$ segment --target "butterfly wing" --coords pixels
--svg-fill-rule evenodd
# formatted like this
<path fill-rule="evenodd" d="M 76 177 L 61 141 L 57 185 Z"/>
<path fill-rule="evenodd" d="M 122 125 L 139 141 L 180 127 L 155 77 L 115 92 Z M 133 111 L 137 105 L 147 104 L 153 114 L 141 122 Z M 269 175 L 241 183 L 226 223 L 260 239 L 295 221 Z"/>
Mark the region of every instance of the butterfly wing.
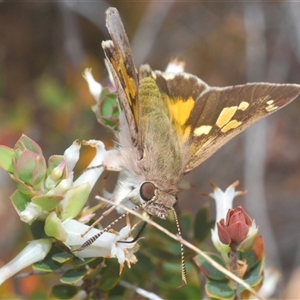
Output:
<path fill-rule="evenodd" d="M 139 114 L 138 99 L 138 77 L 133 58 L 130 45 L 119 14 L 116 8 L 109 8 L 106 12 L 106 25 L 112 40 L 104 41 L 102 44 L 106 58 L 106 62 L 113 77 L 117 90 L 119 100 L 126 118 L 133 144 L 136 144 L 138 139 L 138 118 Z"/>
<path fill-rule="evenodd" d="M 184 126 L 190 127 L 191 137 L 190 159 L 186 167 L 185 173 L 190 171 L 208 158 L 227 142 L 239 133 L 247 128 L 252 124 L 278 110 L 294 100 L 300 93 L 300 85 L 292 84 L 249 83 L 248 84 L 222 88 L 210 87 L 206 88 L 199 96 L 189 118 Z"/>
<path fill-rule="evenodd" d="M 152 75 L 163 97 L 167 102 L 170 118 L 175 128 L 183 149 L 189 148 L 189 160 L 186 165 L 185 173 L 196 167 L 214 153 L 228 141 L 257 121 L 278 110 L 296 98 L 300 93 L 300 85 L 292 84 L 285 84 L 253 83 L 223 88 L 211 87 L 195 76 L 185 73 L 171 74 L 154 71 Z M 118 93 L 118 97 L 121 103 L 130 131 L 132 141 L 139 149 L 142 157 L 142 132 L 139 132 L 141 111 L 139 106 L 138 93 L 139 84 L 137 71 L 135 67 L 129 42 L 118 12 L 115 8 L 108 8 L 106 23 L 112 40 L 103 42 L 103 47 L 109 68 L 113 76 Z"/>

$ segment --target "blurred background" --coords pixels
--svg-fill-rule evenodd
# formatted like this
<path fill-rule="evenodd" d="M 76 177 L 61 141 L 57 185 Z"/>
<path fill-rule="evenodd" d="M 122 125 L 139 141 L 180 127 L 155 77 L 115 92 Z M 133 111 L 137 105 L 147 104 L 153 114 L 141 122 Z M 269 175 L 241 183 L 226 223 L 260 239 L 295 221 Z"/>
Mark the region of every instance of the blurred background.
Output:
<path fill-rule="evenodd" d="M 108 82 L 101 42 L 109 38 L 105 25 L 105 11 L 110 5 L 118 8 L 131 44 L 136 65 L 147 63 L 154 69 L 164 70 L 171 58 L 177 57 L 186 61 L 186 71 L 199 77 L 212 86 L 222 86 L 261 81 L 281 83 L 300 83 L 300 3 L 290 2 L 243 1 L 239 2 L 129 1 L 50 1 L 24 2 L 0 1 L 0 144 L 12 147 L 23 132 L 34 140 L 42 147 L 46 158 L 54 154 L 61 154 L 76 139 L 102 139 L 108 147 L 112 147 L 112 135 L 97 123 L 94 115 L 90 108 L 95 103 L 82 76 L 83 69 L 91 66 L 95 78 L 103 84 Z M 209 180 L 224 189 L 237 179 L 241 182 L 237 190 L 248 190 L 248 194 L 235 200 L 235 206 L 243 205 L 258 225 L 266 245 L 266 265 L 281 271 L 282 277 L 279 287 L 286 299 L 300 295 L 300 287 L 292 285 L 300 279 L 300 212 L 300 97 L 295 102 L 238 136 L 185 178 L 196 187 L 179 194 L 179 205 L 181 210 L 197 211 L 204 204 L 209 205 L 212 220 L 215 216 L 213 200 L 199 194 L 211 192 Z M 10 260 L 24 245 L 24 240 L 30 240 L 30 233 L 21 223 L 10 202 L 9 197 L 14 189 L 6 173 L 0 171 L 0 266 Z M 12 281 L 1 287 L 3 295 L 14 286 Z M 18 287 L 26 295 L 33 284 Z M 40 283 L 38 278 L 30 277 L 32 281 Z"/>

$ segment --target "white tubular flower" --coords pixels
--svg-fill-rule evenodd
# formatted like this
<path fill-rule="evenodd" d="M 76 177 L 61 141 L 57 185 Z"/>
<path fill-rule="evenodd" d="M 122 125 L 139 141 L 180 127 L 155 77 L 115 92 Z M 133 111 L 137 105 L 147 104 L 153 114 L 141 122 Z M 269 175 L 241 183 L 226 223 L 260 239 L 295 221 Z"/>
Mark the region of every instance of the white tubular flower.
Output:
<path fill-rule="evenodd" d="M 32 202 L 29 202 L 24 210 L 19 214 L 21 221 L 22 221 L 29 224 L 33 222 L 42 212 L 42 208 L 41 207 L 37 205 Z"/>
<path fill-rule="evenodd" d="M 78 179 L 74 182 L 73 187 L 87 182 L 90 184 L 91 190 L 103 172 L 104 168 L 99 166 L 101 166 L 103 162 L 104 156 L 106 152 L 104 144 L 100 141 L 92 140 L 88 140 L 90 141 L 84 141 L 83 143 L 84 145 L 88 145 L 96 148 L 96 155 L 88 166 L 87 168 Z"/>
<path fill-rule="evenodd" d="M 104 156 L 106 152 L 104 146 L 104 144 L 100 141 L 91 140 L 89 141 L 84 141 L 82 144 L 91 146 L 96 148 L 96 153 L 92 161 L 84 172 L 73 182 L 72 186 L 64 195 L 64 199 L 59 203 L 61 212 L 61 219 L 64 220 L 78 216 L 78 215 L 85 205 L 88 198 L 90 192 L 101 175 L 104 169 L 103 167 L 100 167 L 103 161 Z M 63 184 L 63 186 L 68 185 L 69 181 L 67 180 Z"/>
<path fill-rule="evenodd" d="M 67 246 L 72 249 L 78 249 L 85 242 L 90 238 L 95 235 L 101 232 L 100 230 L 93 228 L 88 231 L 83 237 L 81 235 L 86 232 L 90 227 L 78 221 L 73 219 L 65 220 L 62 225 L 67 233 L 67 240 L 63 243 Z M 112 233 L 108 232 L 104 232 L 92 245 L 88 247 L 81 251 L 73 253 L 80 258 L 93 257 L 105 257 L 110 256 L 112 246 L 116 237 L 116 235 Z"/>
<path fill-rule="evenodd" d="M 117 234 L 109 232 L 105 232 L 100 235 L 91 245 L 84 249 L 80 251 L 73 253 L 80 258 L 97 257 L 116 257 L 121 266 L 126 260 L 127 262 L 130 258 L 130 262 L 134 263 L 130 249 L 134 248 L 136 243 L 118 243 L 118 241 L 124 241 L 127 239 L 130 232 L 130 227 L 131 226 L 127 225 Z M 64 242 L 67 247 L 74 249 L 78 249 L 85 242 L 90 238 L 102 231 L 94 228 L 93 228 L 82 237 L 81 235 L 89 229 L 89 226 L 83 224 L 73 219 L 69 219 L 63 223 L 63 226 L 66 231 L 68 235 L 67 240 Z"/>
<path fill-rule="evenodd" d="M 68 172 L 74 171 L 73 170 L 74 168 L 79 159 L 80 153 L 81 144 L 79 140 L 75 140 L 71 146 L 65 150 L 64 155 L 65 161 L 67 168 Z"/>
<path fill-rule="evenodd" d="M 113 257 L 117 257 L 119 264 L 122 265 L 124 264 L 125 260 L 127 260 L 129 254 L 131 253 L 129 249 L 133 249 L 135 245 L 135 243 L 116 243 L 119 241 L 125 241 L 132 240 L 132 238 L 128 238 L 131 229 L 129 225 L 128 225 L 123 228 L 120 231 L 116 238 L 115 243 L 112 248 L 112 249 L 111 253 Z"/>
<path fill-rule="evenodd" d="M 63 195 L 72 187 L 73 183 L 74 173 L 72 172 L 68 174 L 67 178 L 61 180 L 59 184 L 47 193 L 49 195 L 55 194 L 58 195 Z"/>
<path fill-rule="evenodd" d="M 226 217 L 228 210 L 233 208 L 232 207 L 233 199 L 237 196 L 242 195 L 246 193 L 245 191 L 235 191 L 235 187 L 239 184 L 239 181 L 236 181 L 227 188 L 224 193 L 219 187 L 217 187 L 214 183 L 210 183 L 210 184 L 213 189 L 213 193 L 211 193 L 208 195 L 214 199 L 215 199 L 216 207 L 216 223 L 220 221 L 222 219 L 226 219 Z"/>
<path fill-rule="evenodd" d="M 43 260 L 50 250 L 52 243 L 51 239 L 39 239 L 41 240 L 36 240 L 29 242 L 27 246 L 12 260 L 7 264 L 0 268 L 0 285 L 9 278 L 11 277 L 21 270 L 39 261 Z"/>
<path fill-rule="evenodd" d="M 224 192 L 218 187 L 213 183 L 209 183 L 213 189 L 213 192 L 208 195 L 214 199 L 215 199 L 216 207 L 216 219 L 215 228 L 211 230 L 212 234 L 212 241 L 217 250 L 221 253 L 229 253 L 230 249 L 229 245 L 224 244 L 220 241 L 217 227 L 217 223 L 222 219 L 226 219 L 227 214 L 230 208 L 232 209 L 233 200 L 236 196 L 244 194 L 246 192 L 239 191 L 235 191 L 235 187 L 239 184 L 239 181 L 236 181 L 227 188 Z"/>
<path fill-rule="evenodd" d="M 87 81 L 89 89 L 90 92 L 96 101 L 97 102 L 98 102 L 102 89 L 102 85 L 94 79 L 94 78 L 91 72 L 91 68 L 86 68 L 84 71 L 83 76 L 86 81 Z"/>

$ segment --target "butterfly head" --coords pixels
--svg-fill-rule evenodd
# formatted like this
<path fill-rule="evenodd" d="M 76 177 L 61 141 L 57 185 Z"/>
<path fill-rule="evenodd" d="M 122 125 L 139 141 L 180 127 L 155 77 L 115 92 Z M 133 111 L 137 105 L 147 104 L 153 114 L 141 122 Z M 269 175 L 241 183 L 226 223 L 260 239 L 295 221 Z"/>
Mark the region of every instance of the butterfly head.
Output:
<path fill-rule="evenodd" d="M 153 182 L 147 181 L 140 186 L 140 196 L 144 203 L 143 208 L 148 214 L 153 216 L 157 216 L 162 219 L 166 219 L 168 215 L 168 211 L 173 208 L 177 201 L 175 196 L 165 192 L 157 188 Z"/>
<path fill-rule="evenodd" d="M 147 180 L 141 180 L 136 177 L 131 173 L 127 171 L 123 170 L 120 173 L 118 183 L 113 196 L 115 202 L 124 204 L 129 207 L 138 206 L 140 207 L 151 216 L 156 216 L 162 219 L 166 219 L 170 210 L 172 210 L 177 201 L 175 194 L 171 193 L 165 191 L 160 187 L 159 182 Z"/>

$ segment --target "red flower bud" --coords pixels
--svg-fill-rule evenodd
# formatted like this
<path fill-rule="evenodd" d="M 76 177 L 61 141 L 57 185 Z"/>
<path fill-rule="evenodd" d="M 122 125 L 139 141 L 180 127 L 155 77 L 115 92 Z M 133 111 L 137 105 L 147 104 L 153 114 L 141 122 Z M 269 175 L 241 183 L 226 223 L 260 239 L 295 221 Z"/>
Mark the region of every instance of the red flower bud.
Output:
<path fill-rule="evenodd" d="M 220 241 L 224 244 L 230 245 L 234 244 L 237 245 L 241 243 L 246 237 L 252 224 L 252 220 L 247 214 L 241 206 L 234 209 L 229 209 L 226 218 L 226 223 L 223 218 L 217 223 L 218 233 Z"/>

